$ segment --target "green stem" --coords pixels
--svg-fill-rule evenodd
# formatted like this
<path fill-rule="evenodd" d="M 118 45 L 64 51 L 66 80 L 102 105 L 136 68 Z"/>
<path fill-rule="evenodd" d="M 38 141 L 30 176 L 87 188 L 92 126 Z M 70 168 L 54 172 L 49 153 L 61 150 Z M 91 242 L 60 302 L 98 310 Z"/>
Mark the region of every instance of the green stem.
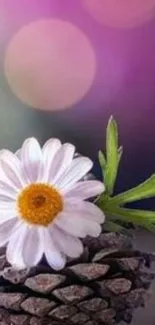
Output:
<path fill-rule="evenodd" d="M 155 212 L 143 210 L 133 209 L 121 208 L 117 206 L 114 206 L 110 204 L 109 204 L 105 206 L 102 206 L 102 209 L 106 215 L 109 215 L 112 220 L 120 220 L 126 222 L 131 222 L 134 224 L 141 226 L 151 226 L 151 224 L 155 223 Z"/>
<path fill-rule="evenodd" d="M 126 203 L 134 202 L 135 201 L 153 197 L 155 196 L 155 175 L 152 175 L 150 178 L 141 184 L 134 188 L 117 195 L 111 198 L 110 199 L 110 204 L 113 205 L 122 205 Z"/>

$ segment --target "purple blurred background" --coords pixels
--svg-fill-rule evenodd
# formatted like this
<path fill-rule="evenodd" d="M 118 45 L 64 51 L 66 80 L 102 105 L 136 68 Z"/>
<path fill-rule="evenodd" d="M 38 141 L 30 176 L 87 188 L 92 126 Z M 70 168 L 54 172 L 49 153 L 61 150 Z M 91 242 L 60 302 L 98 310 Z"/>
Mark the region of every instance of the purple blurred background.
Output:
<path fill-rule="evenodd" d="M 112 15 L 119 15 L 111 28 L 111 20 L 108 27 L 107 21 L 102 24 L 91 15 L 83 0 L 21 0 L 0 0 L 0 49 L 1 53 L 0 60 L 1 66 L 0 89 L 0 105 L 1 109 L 0 130 L 0 146 L 15 149 L 20 146 L 25 137 L 34 135 L 42 141 L 52 136 L 57 136 L 66 141 L 75 142 L 80 152 L 90 155 L 95 160 L 98 149 L 104 147 L 105 135 L 105 128 L 109 117 L 112 113 L 118 121 L 121 143 L 124 147 L 124 152 L 118 184 L 118 191 L 130 187 L 143 180 L 155 171 L 155 157 L 154 153 L 155 139 L 155 13 L 155 0 L 148 1 L 148 9 L 146 5 L 146 0 L 138 1 L 136 7 L 130 8 L 127 19 L 130 22 L 130 11 L 136 10 L 141 13 L 141 6 L 144 7 L 143 14 L 139 21 L 134 18 L 133 26 L 131 14 L 131 24 L 125 25 L 125 15 L 121 27 L 117 25 L 124 13 L 115 11 L 119 1 L 110 0 Z M 37 110 L 26 105 L 13 94 L 8 84 L 4 71 L 5 53 L 12 38 L 21 28 L 29 23 L 43 18 L 47 19 L 58 18 L 69 22 L 80 28 L 90 41 L 95 53 L 97 67 L 93 82 L 89 90 L 81 100 L 73 104 L 69 109 L 53 111 Z M 100 6 L 104 6 L 104 0 L 96 1 Z M 126 1 L 126 6 L 130 7 L 131 1 Z M 151 201 L 150 206 L 155 207 L 155 203 Z"/>
<path fill-rule="evenodd" d="M 19 148 L 26 137 L 35 136 L 42 142 L 51 137 L 58 137 L 65 141 L 73 142 L 77 145 L 78 151 L 96 160 L 98 149 L 104 148 L 105 140 L 105 129 L 109 118 L 112 113 L 118 121 L 121 144 L 125 147 L 116 191 L 120 191 L 133 186 L 145 179 L 155 172 L 155 113 L 155 0 L 0 0 L 0 148 L 8 148 L 12 150 Z M 29 47 L 24 39 L 9 52 L 9 61 L 7 73 L 5 68 L 6 58 L 10 44 L 15 44 L 14 40 L 20 29 L 30 23 L 41 20 L 57 19 L 73 24 L 66 40 L 58 29 L 55 35 L 59 34 L 59 41 L 57 45 L 57 38 L 52 36 L 53 30 L 45 31 L 40 41 L 42 30 L 38 28 L 38 34 L 32 38 L 32 34 L 28 34 Z M 44 104 L 34 108 L 23 102 L 22 97 L 25 92 L 25 87 L 29 88 L 29 97 L 33 97 L 35 88 L 37 103 L 43 95 L 47 95 L 51 101 L 51 110 L 46 111 Z M 155 324 L 154 311 L 154 298 L 153 295 L 150 305 L 136 316 L 133 324 L 144 324 L 151 325 Z M 138 230 L 136 238 L 136 246 L 147 251 L 154 250 L 154 236 Z M 71 100 L 71 90 L 74 98 L 79 96 L 79 100 L 72 100 L 72 105 L 63 110 L 53 104 L 53 99 L 59 95 L 63 106 L 63 96 Z M 155 209 L 155 199 L 135 205 Z M 96 162 L 95 169 L 95 174 L 100 175 L 99 167 Z M 90 50 L 94 52 L 95 58 L 95 64 L 90 54 Z M 86 86 L 84 92 L 86 96 L 82 95 L 82 85 Z M 65 91 L 61 88 L 64 81 Z M 88 49 L 88 58 L 85 56 Z M 72 64 L 77 61 L 77 66 Z M 19 96 L 16 96 L 16 90 Z"/>

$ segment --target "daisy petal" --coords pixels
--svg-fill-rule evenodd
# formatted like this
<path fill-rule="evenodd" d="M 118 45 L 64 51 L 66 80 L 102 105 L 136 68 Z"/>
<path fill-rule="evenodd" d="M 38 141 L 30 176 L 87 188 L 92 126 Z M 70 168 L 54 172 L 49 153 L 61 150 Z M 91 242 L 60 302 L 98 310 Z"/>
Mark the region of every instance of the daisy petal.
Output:
<path fill-rule="evenodd" d="M 14 267 L 18 269 L 22 269 L 26 268 L 26 266 L 23 259 L 23 250 L 25 243 L 25 237 L 27 229 L 26 228 L 24 224 L 20 222 L 20 224 L 18 228 L 12 235 L 9 241 L 9 243 L 7 247 L 6 256 L 7 259 L 10 264 Z"/>
<path fill-rule="evenodd" d="M 56 219 L 55 217 L 54 224 L 56 225 L 62 230 L 67 233 L 73 236 L 81 238 L 84 238 L 86 235 L 85 227 L 83 222 L 81 223 L 77 217 L 72 213 L 72 215 L 71 215 L 68 213 L 62 212 Z"/>
<path fill-rule="evenodd" d="M 58 270 L 63 269 L 66 263 L 66 259 L 65 257 L 59 250 L 56 246 L 53 240 L 49 230 L 47 229 L 48 230 L 44 230 L 44 250 L 46 258 L 48 263 L 54 270 Z"/>
<path fill-rule="evenodd" d="M 21 149 L 21 157 L 22 165 L 27 176 L 29 180 L 30 181 L 35 182 L 37 179 L 39 171 L 43 162 L 43 157 L 42 153 L 41 148 L 38 142 L 35 138 L 28 138 L 24 143 Z"/>
<path fill-rule="evenodd" d="M 39 175 L 38 179 L 41 181 L 46 182 L 48 181 L 49 171 L 50 167 L 51 169 L 51 165 L 55 156 L 55 155 L 61 146 L 61 141 L 55 138 L 51 138 L 53 139 L 48 140 L 43 147 L 42 151 L 43 155 L 43 159 L 44 163 L 42 170 L 41 169 Z"/>
<path fill-rule="evenodd" d="M 37 228 L 32 228 L 28 226 L 27 227 L 25 239 L 23 250 L 23 256 L 24 264 L 29 267 L 32 267 L 37 265 L 41 259 L 43 255 L 43 243 L 40 239 L 39 229 Z"/>
<path fill-rule="evenodd" d="M 17 159 L 21 160 L 21 149 L 18 149 L 15 153 L 15 155 L 19 158 Z"/>
<path fill-rule="evenodd" d="M 89 158 L 85 157 L 79 157 L 75 159 L 74 159 L 71 164 L 67 171 L 64 174 L 61 179 L 57 182 L 57 186 L 59 186 L 62 190 L 66 189 L 65 190 L 70 188 L 77 182 L 92 169 L 93 163 Z"/>
<path fill-rule="evenodd" d="M 15 202 L 2 202 L 4 201 L 0 202 L 0 225 L 4 222 L 10 220 L 14 218 L 16 218 L 15 213 Z"/>
<path fill-rule="evenodd" d="M 49 181 L 53 183 L 54 184 L 56 184 L 57 180 L 60 178 L 70 165 L 73 159 L 75 148 L 72 144 L 66 143 L 63 145 L 62 145 L 56 154 L 54 158 L 53 162 L 49 171 Z"/>
<path fill-rule="evenodd" d="M 98 223 L 91 221 L 85 219 L 84 221 L 82 217 L 80 221 L 80 217 L 79 220 L 79 222 L 82 222 L 80 223 L 84 222 L 85 230 L 86 232 L 86 236 L 90 236 L 95 238 L 99 236 L 101 234 L 101 230 L 102 230 L 100 225 Z"/>
<path fill-rule="evenodd" d="M 53 138 L 51 139 L 49 139 L 44 145 L 42 149 L 43 154 L 44 158 L 44 161 L 48 162 L 47 163 L 47 164 L 51 164 L 56 153 L 59 149 L 61 147 L 61 143 L 59 139 Z"/>
<path fill-rule="evenodd" d="M 83 252 L 83 246 L 80 240 L 79 239 L 68 234 L 63 231 L 58 227 L 56 225 L 52 227 L 54 228 L 52 229 L 51 229 L 53 237 L 55 241 L 61 252 L 66 253 L 64 254 L 72 258 L 76 258 L 80 256 Z"/>
<path fill-rule="evenodd" d="M 65 232 L 71 235 L 76 237 L 83 238 L 88 235 L 95 237 L 98 237 L 101 231 L 101 227 L 100 224 L 90 219 L 84 218 L 80 213 L 75 210 L 76 211 L 69 212 L 65 211 L 61 213 L 60 214 L 55 220 L 55 222 L 54 224 L 56 225 Z"/>
<path fill-rule="evenodd" d="M 0 201 L 11 202 L 13 201 L 13 198 L 6 194 L 6 192 L 1 190 L 0 193 Z"/>
<path fill-rule="evenodd" d="M 85 218 L 92 221 L 99 223 L 99 224 L 104 223 L 105 219 L 105 215 L 104 215 L 103 211 L 94 204 L 90 202 L 83 201 L 77 200 L 79 199 L 69 198 L 71 199 L 66 199 L 64 202 L 64 210 L 65 212 L 70 214 L 71 215 L 77 215 L 80 217 Z"/>
<path fill-rule="evenodd" d="M 84 200 L 90 198 L 95 197 L 101 194 L 105 189 L 104 185 L 102 182 L 94 180 L 86 181 L 79 182 L 74 185 L 74 187 L 70 188 L 67 192 L 65 196 L 68 197 L 77 197 L 75 198 L 80 199 Z M 64 193 L 65 195 L 65 191 L 64 189 Z"/>
<path fill-rule="evenodd" d="M 3 150 L 3 153 L 1 153 L 0 158 L 0 165 L 5 175 L 5 176 L 12 185 L 13 188 L 15 188 L 19 189 L 25 185 L 25 179 L 20 161 L 19 160 L 16 155 L 15 155 L 11 152 L 7 150 Z"/>
<path fill-rule="evenodd" d="M 5 200 L 12 201 L 10 200 L 15 200 L 16 196 L 18 192 L 17 188 L 13 187 L 10 183 L 9 185 L 9 180 L 7 183 L 7 180 L 3 181 L 5 180 L 0 180 L 0 200 L 4 201 Z"/>
<path fill-rule="evenodd" d="M 5 246 L 10 239 L 11 235 L 13 234 L 14 230 L 18 224 L 18 222 L 19 222 L 17 218 L 13 218 L 15 219 L 7 220 L 7 221 L 2 223 L 0 226 L 0 247 L 1 247 Z"/>

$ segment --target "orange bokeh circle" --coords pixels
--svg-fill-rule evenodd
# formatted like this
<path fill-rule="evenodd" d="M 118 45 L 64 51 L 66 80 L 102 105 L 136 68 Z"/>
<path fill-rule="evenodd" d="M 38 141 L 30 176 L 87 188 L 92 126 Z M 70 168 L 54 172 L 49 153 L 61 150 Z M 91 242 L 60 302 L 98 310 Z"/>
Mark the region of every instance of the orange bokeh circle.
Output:
<path fill-rule="evenodd" d="M 88 92 L 93 82 L 96 71 L 96 60 L 94 50 L 87 36 L 79 28 L 68 22 L 57 19 L 51 19 L 47 20 L 39 20 L 24 27 L 15 34 L 8 45 L 5 58 L 5 74 L 9 85 L 13 93 L 23 102 L 35 108 L 45 110 L 60 110 L 70 107 L 77 102 L 82 99 L 84 95 Z"/>

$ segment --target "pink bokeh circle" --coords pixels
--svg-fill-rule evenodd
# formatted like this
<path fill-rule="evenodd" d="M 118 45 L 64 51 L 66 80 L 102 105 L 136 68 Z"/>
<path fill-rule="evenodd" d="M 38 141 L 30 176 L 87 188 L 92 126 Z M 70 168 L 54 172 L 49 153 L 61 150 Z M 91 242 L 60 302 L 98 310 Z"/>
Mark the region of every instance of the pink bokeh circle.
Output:
<path fill-rule="evenodd" d="M 4 68 L 6 77 L 9 85 L 13 93 L 24 103 L 37 109 L 48 110 L 61 110 L 72 106 L 84 97 L 89 90 L 93 82 L 96 71 L 96 59 L 94 51 L 90 41 L 83 31 L 69 22 L 56 19 L 50 19 L 48 20 L 40 20 L 33 22 L 19 30 L 12 38 L 7 48 Z"/>
<path fill-rule="evenodd" d="M 94 18 L 101 23 L 108 26 L 118 28 L 131 28 L 143 25 L 146 22 L 155 17 L 155 0 L 81 0 L 85 8 L 92 16 Z"/>

